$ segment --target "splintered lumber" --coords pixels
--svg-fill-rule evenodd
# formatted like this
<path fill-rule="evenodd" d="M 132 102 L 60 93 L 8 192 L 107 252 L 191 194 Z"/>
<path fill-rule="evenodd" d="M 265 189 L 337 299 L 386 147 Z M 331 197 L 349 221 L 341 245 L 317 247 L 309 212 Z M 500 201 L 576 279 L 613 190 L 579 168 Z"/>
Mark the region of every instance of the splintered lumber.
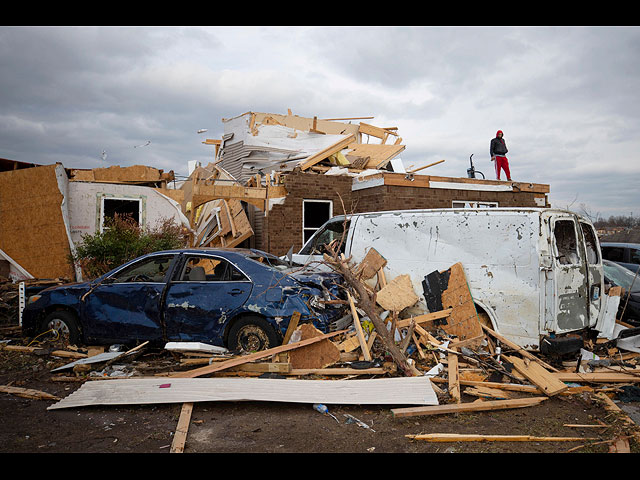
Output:
<path fill-rule="evenodd" d="M 363 353 L 364 358 L 367 362 L 371 360 L 371 356 L 366 341 L 355 305 L 351 293 L 347 292 L 349 302 L 358 340 Z"/>
<path fill-rule="evenodd" d="M 346 330 L 334 332 L 296 342 L 283 345 L 251 354 L 245 355 L 222 362 L 215 365 L 211 365 L 188 371 L 174 373 L 169 377 L 178 378 L 192 378 L 223 370 L 232 367 L 270 356 L 287 351 L 302 347 L 346 332 Z"/>
<path fill-rule="evenodd" d="M 367 280 L 372 278 L 387 264 L 387 260 L 381 255 L 374 248 L 370 248 L 367 252 L 361 263 L 355 268 L 354 274 L 363 280 Z"/>
<path fill-rule="evenodd" d="M 433 312 L 451 308 L 452 310 L 445 323 L 439 325 L 447 334 L 455 336 L 462 341 L 479 338 L 484 335 L 461 262 L 457 263 L 443 272 L 435 271 L 426 276 L 422 284 L 425 298 L 429 311 Z"/>
<path fill-rule="evenodd" d="M 412 320 L 417 324 L 438 320 L 448 317 L 452 311 L 452 309 L 448 309 L 439 311 L 420 315 L 406 319 L 399 320 L 397 323 L 397 328 L 403 328 L 408 327 Z"/>
<path fill-rule="evenodd" d="M 505 409 L 520 408 L 534 406 L 546 400 L 549 397 L 534 397 L 508 400 L 484 401 L 478 401 L 470 403 L 450 404 L 422 407 L 410 407 L 394 409 L 390 410 L 395 417 L 425 416 L 477 411 L 484 411 Z"/>
<path fill-rule="evenodd" d="M 493 435 L 471 434 L 437 433 L 430 434 L 408 435 L 404 437 L 416 440 L 420 440 L 430 442 L 471 442 L 480 441 L 525 442 L 534 441 L 532 442 L 551 441 L 562 442 L 585 441 L 598 440 L 598 438 L 570 437 L 545 437 L 526 435 Z"/>
<path fill-rule="evenodd" d="M 534 361 L 538 363 L 548 370 L 553 372 L 557 372 L 558 370 L 554 368 L 513 342 L 507 339 L 490 328 L 485 325 L 481 324 L 482 329 L 498 340 L 505 345 L 517 351 L 517 353 L 526 358 Z"/>
<path fill-rule="evenodd" d="M 103 382 L 86 382 L 78 389 L 62 400 L 48 407 L 48 410 L 85 406 L 106 405 L 127 405 L 187 403 L 221 401 L 257 401 L 335 405 L 438 405 L 438 400 L 427 376 L 417 376 L 329 381 L 327 380 L 227 377 L 195 378 L 137 378 L 115 379 Z"/>
<path fill-rule="evenodd" d="M 380 290 L 376 293 L 376 302 L 386 310 L 395 312 L 399 312 L 404 309 L 413 305 L 419 300 L 413 289 L 410 276 L 405 274 L 395 278 Z"/>
<path fill-rule="evenodd" d="M 332 145 L 310 156 L 300 165 L 300 169 L 304 171 L 309 168 L 323 160 L 331 155 L 336 153 L 347 147 L 347 146 L 355 141 L 355 137 L 352 133 L 344 138 Z"/>
<path fill-rule="evenodd" d="M 176 430 L 170 451 L 170 453 L 184 453 L 184 447 L 191 418 L 193 407 L 193 403 L 184 403 L 181 412 Z"/>
<path fill-rule="evenodd" d="M 448 389 L 451 396 L 454 402 L 461 403 L 460 382 L 458 367 L 458 357 L 454 350 L 448 354 Z"/>
<path fill-rule="evenodd" d="M 509 362 L 513 364 L 517 371 L 525 377 L 532 383 L 537 386 L 542 392 L 549 396 L 553 396 L 565 391 L 570 387 L 564 383 L 553 374 L 540 365 L 538 363 L 512 356 L 505 356 L 503 357 Z"/>
<path fill-rule="evenodd" d="M 635 383 L 640 382 L 640 375 L 627 374 L 616 372 L 603 372 L 581 373 L 558 372 L 554 374 L 557 379 L 564 382 L 575 382 L 598 383 Z"/>
<path fill-rule="evenodd" d="M 0 392 L 15 395 L 20 397 L 32 399 L 53 400 L 60 400 L 60 398 L 54 395 L 44 392 L 37 390 L 18 387 L 8 386 L 0 386 Z"/>

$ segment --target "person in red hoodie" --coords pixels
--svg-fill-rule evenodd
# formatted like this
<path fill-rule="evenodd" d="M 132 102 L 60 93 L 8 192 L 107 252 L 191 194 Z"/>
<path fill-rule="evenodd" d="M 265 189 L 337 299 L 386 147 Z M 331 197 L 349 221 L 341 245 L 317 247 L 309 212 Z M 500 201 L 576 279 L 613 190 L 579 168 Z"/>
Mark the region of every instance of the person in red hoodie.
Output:
<path fill-rule="evenodd" d="M 508 158 L 505 156 L 508 151 L 504 140 L 502 131 L 498 130 L 495 138 L 492 139 L 490 145 L 490 152 L 491 160 L 495 162 L 496 178 L 500 181 L 500 169 L 504 170 L 508 181 L 511 181 Z"/>

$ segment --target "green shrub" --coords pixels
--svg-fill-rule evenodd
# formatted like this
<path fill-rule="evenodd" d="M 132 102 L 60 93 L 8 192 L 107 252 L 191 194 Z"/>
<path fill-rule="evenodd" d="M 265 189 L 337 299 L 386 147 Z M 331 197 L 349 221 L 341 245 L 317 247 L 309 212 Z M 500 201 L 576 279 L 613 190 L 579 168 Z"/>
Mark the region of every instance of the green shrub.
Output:
<path fill-rule="evenodd" d="M 81 244 L 77 245 L 75 255 L 70 255 L 70 262 L 80 266 L 84 277 L 95 278 L 133 259 L 152 252 L 186 247 L 187 238 L 181 226 L 176 224 L 170 219 L 162 219 L 155 228 L 142 229 L 138 223 L 129 216 L 116 215 L 113 219 L 108 219 L 102 232 L 97 232 L 92 235 L 83 235 Z"/>

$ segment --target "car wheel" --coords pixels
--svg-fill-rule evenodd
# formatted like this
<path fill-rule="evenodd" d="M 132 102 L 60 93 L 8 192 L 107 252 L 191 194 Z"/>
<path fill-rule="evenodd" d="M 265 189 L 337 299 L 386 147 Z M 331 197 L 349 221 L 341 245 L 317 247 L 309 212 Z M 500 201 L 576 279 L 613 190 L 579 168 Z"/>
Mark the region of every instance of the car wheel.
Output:
<path fill-rule="evenodd" d="M 74 315 L 70 312 L 59 310 L 60 311 L 55 311 L 46 316 L 43 322 L 42 331 L 45 332 L 51 330 L 55 330 L 60 338 L 72 345 L 78 344 L 79 338 L 79 330 L 78 323 Z"/>
<path fill-rule="evenodd" d="M 229 332 L 228 345 L 229 350 L 233 351 L 242 350 L 249 352 L 259 351 L 275 347 L 280 343 L 277 334 L 270 324 L 265 320 L 259 317 L 244 317 L 235 322 L 232 326 Z"/>

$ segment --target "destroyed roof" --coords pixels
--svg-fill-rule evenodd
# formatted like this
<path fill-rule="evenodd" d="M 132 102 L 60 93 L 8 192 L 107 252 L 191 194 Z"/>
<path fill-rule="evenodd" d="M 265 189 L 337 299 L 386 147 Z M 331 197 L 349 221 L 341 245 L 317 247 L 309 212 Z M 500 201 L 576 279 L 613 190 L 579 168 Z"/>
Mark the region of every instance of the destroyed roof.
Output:
<path fill-rule="evenodd" d="M 346 123 L 337 119 L 328 120 L 300 117 L 292 114 L 284 115 L 248 112 L 239 116 L 223 120 L 224 132 L 218 160 L 223 168 L 243 184 L 257 173 L 269 174 L 275 171 L 288 171 L 297 167 L 303 170 L 310 169 L 322 161 L 329 160 L 330 164 L 360 169 L 385 167 L 390 161 L 405 149 L 399 136 L 393 145 L 385 143 L 390 136 L 397 137 L 396 129 L 376 127 L 362 122 L 354 123 Z M 362 143 L 373 136 L 378 138 L 375 143 Z"/>

